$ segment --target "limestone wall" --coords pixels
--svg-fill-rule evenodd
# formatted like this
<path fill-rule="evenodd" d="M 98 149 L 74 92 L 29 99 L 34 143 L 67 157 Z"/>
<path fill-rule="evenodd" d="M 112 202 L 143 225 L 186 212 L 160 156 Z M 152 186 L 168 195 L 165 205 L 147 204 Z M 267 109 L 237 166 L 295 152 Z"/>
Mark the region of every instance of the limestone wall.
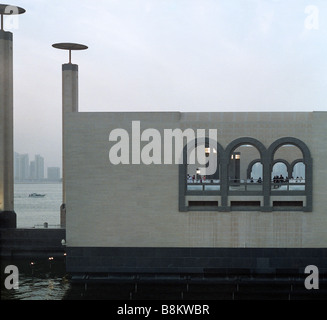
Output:
<path fill-rule="evenodd" d="M 84 246 L 89 247 L 223 247 L 327 247 L 327 224 L 326 203 L 327 172 L 324 160 L 327 155 L 325 132 L 326 113 L 321 112 L 305 113 L 180 113 L 176 112 L 158 113 L 111 113 L 83 113 L 67 114 L 65 125 L 65 161 L 66 171 L 67 245 L 74 247 Z M 179 212 L 178 164 L 125 164 L 113 165 L 108 158 L 109 149 L 116 143 L 108 141 L 109 133 L 116 128 L 124 128 L 131 135 L 132 121 L 140 121 L 142 130 L 155 127 L 163 136 L 163 129 L 218 129 L 218 141 L 223 148 L 239 137 L 252 137 L 262 142 L 267 149 L 278 138 L 287 137 L 295 137 L 301 140 L 309 147 L 313 161 L 313 212 L 289 211 L 260 212 L 256 211 L 241 211 L 219 212 L 197 211 Z M 134 148 L 130 145 L 130 155 Z"/>

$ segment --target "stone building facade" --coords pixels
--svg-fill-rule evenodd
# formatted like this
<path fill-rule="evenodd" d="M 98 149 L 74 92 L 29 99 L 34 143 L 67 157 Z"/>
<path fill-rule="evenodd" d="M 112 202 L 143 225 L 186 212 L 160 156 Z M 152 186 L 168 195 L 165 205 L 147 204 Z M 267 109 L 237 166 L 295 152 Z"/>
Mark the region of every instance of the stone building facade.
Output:
<path fill-rule="evenodd" d="M 180 273 L 203 273 L 224 268 L 243 268 L 256 272 L 274 272 L 278 269 L 294 269 L 302 272 L 306 265 L 315 264 L 326 271 L 327 219 L 327 184 L 325 124 L 327 120 L 327 112 L 281 113 L 204 113 L 157 112 L 123 113 L 66 113 L 64 132 L 65 143 L 66 199 L 67 266 L 68 272 Z M 194 130 L 205 130 L 206 136 L 202 139 L 195 138 L 192 143 L 184 138 L 180 158 L 184 161 L 167 163 L 168 146 L 163 145 L 166 129 Z M 205 171 L 194 172 L 196 165 L 187 165 L 190 150 L 201 144 L 214 151 L 219 175 L 205 175 Z M 285 162 L 291 173 L 295 164 L 301 162 L 305 168 L 305 176 L 302 181 L 288 180 L 275 182 L 272 178 L 272 169 L 275 162 Z M 113 164 L 110 160 L 110 152 L 122 141 L 122 137 L 110 142 L 109 136 L 116 129 L 124 130 L 128 137 L 128 152 L 121 150 L 117 152 L 117 156 L 127 155 L 128 162 Z M 262 164 L 262 181 L 250 182 L 249 169 L 259 159 Z M 236 180 L 230 176 L 231 160 L 235 152 L 240 155 L 240 179 Z M 209 139 L 209 129 L 216 129 L 217 139 Z M 142 155 L 148 155 L 154 163 L 144 163 Z M 158 132 L 158 137 L 152 137 L 147 128 Z M 139 124 L 139 137 L 135 137 L 135 124 Z M 175 143 L 174 145 L 171 159 L 175 160 Z M 161 145 L 154 147 L 160 136 Z"/>

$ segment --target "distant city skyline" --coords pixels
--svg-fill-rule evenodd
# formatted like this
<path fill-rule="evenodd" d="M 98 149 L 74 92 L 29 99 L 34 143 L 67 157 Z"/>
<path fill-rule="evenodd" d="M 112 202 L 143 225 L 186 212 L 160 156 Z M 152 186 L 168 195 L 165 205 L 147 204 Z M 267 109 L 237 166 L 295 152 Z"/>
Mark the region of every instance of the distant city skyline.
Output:
<path fill-rule="evenodd" d="M 55 181 L 59 181 L 61 178 L 60 173 L 62 168 L 58 167 L 45 167 L 45 158 L 39 154 L 35 154 L 33 160 L 30 160 L 30 154 L 26 153 L 21 154 L 17 152 L 14 152 L 14 178 L 15 182 L 33 181 L 37 181 L 39 182 L 47 180 Z"/>

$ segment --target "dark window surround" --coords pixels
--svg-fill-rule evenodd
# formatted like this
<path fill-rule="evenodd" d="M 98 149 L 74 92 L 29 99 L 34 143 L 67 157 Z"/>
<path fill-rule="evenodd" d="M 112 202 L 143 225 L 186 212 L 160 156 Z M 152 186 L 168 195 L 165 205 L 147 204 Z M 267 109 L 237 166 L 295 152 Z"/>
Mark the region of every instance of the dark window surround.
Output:
<path fill-rule="evenodd" d="M 290 144 L 297 146 L 302 151 L 303 159 L 298 159 L 292 162 L 291 169 L 298 162 L 303 162 L 306 168 L 306 175 L 305 190 L 300 193 L 306 196 L 306 205 L 301 211 L 312 212 L 312 166 L 313 168 L 310 150 L 304 142 L 294 137 L 286 137 L 278 139 L 267 148 L 259 141 L 250 137 L 243 137 L 234 140 L 225 149 L 217 142 L 214 144 L 218 154 L 218 164 L 221 170 L 220 181 L 221 186 L 218 194 L 221 195 L 221 205 L 215 210 L 220 211 L 231 211 L 231 207 L 228 204 L 228 197 L 230 194 L 229 187 L 228 172 L 229 160 L 232 153 L 237 147 L 245 144 L 249 144 L 257 148 L 260 154 L 260 159 L 257 159 L 263 164 L 263 191 L 254 192 L 241 194 L 246 196 L 257 195 L 263 196 L 263 205 L 257 210 L 264 211 L 276 211 L 276 207 L 270 206 L 270 197 L 277 194 L 271 192 L 271 173 L 274 160 L 274 155 L 277 149 L 283 145 Z M 189 211 L 189 207 L 185 204 L 185 200 L 187 188 L 186 176 L 187 170 L 187 145 L 185 145 L 183 151 L 183 164 L 179 164 L 179 211 Z M 287 196 L 299 194 L 298 192 L 288 191 L 282 194 Z M 247 210 L 245 206 L 238 209 L 241 211 Z M 209 144 L 209 139 L 206 138 L 204 143 Z M 293 207 L 289 207 L 289 210 L 293 210 Z M 196 140 L 193 144 L 197 145 Z M 215 192 L 210 192 L 211 195 Z"/>
<path fill-rule="evenodd" d="M 302 207 L 303 205 L 303 201 L 273 201 L 273 206 L 276 207 Z"/>
<path fill-rule="evenodd" d="M 260 201 L 231 201 L 231 205 L 232 207 L 249 206 L 260 206 Z"/>
<path fill-rule="evenodd" d="M 200 200 L 198 201 L 188 201 L 189 205 L 189 206 L 198 207 L 208 207 L 206 206 L 211 207 L 209 206 L 217 207 L 218 205 L 218 201 L 206 201 Z"/>

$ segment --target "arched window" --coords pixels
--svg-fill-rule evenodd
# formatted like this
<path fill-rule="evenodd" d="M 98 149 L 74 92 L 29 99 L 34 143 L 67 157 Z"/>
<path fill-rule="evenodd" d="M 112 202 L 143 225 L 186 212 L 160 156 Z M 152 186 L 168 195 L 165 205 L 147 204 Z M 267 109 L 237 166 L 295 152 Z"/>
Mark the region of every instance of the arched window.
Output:
<path fill-rule="evenodd" d="M 259 141 L 253 138 L 247 137 L 243 137 L 235 140 L 228 145 L 225 152 L 227 156 L 228 162 L 228 191 L 230 193 L 243 191 L 250 192 L 263 192 L 263 174 L 255 179 L 254 177 L 248 176 L 248 170 L 249 166 L 255 162 L 259 162 L 259 163 L 263 169 L 262 160 L 266 153 L 266 149 L 263 144 Z M 262 168 L 261 171 L 263 173 Z"/>
<path fill-rule="evenodd" d="M 293 144 L 286 143 L 279 146 L 275 151 L 273 157 L 274 157 L 271 175 L 272 183 L 272 191 L 284 191 L 305 190 L 304 179 L 301 188 L 299 185 L 295 186 L 293 185 L 294 181 L 299 182 L 299 178 L 295 179 L 293 172 L 293 168 L 294 164 L 298 162 L 298 159 L 303 157 L 303 153 L 299 147 Z"/>
<path fill-rule="evenodd" d="M 183 151 L 183 164 L 179 164 L 179 188 L 180 192 L 179 201 L 179 205 L 180 211 L 187 211 L 188 207 L 185 202 L 185 198 L 187 195 L 192 196 L 201 195 L 199 196 L 208 195 L 215 195 L 220 194 L 220 187 L 221 183 L 220 178 L 220 173 L 221 169 L 220 167 L 221 155 L 223 155 L 223 149 L 218 142 L 209 140 L 209 138 L 197 139 L 184 146 Z M 208 205 L 211 201 L 193 201 L 194 203 Z"/>
<path fill-rule="evenodd" d="M 253 179 L 255 180 L 259 178 L 259 177 L 263 177 L 263 166 L 261 160 L 262 159 L 255 159 L 249 163 L 247 170 L 247 179 Z"/>
<path fill-rule="evenodd" d="M 183 163 L 179 165 L 179 207 L 180 211 L 196 210 L 207 211 L 253 210 L 258 211 L 294 211 L 312 211 L 312 160 L 310 152 L 305 143 L 298 139 L 289 137 L 279 139 L 272 143 L 268 149 L 259 141 L 250 137 L 243 137 L 235 140 L 228 144 L 225 151 L 219 143 L 208 139 L 196 140 L 184 146 L 183 151 Z M 203 162 L 208 157 L 211 163 L 216 163 L 216 171 L 210 172 L 212 166 Z M 202 162 L 197 159 L 198 154 L 202 155 Z"/>
<path fill-rule="evenodd" d="M 257 162 L 252 166 L 251 170 L 250 179 L 256 181 L 261 177 L 263 177 L 263 166 L 261 162 Z"/>
<path fill-rule="evenodd" d="M 187 191 L 199 191 L 203 192 L 215 190 L 220 190 L 219 170 L 219 157 L 216 146 L 210 146 L 208 142 L 198 142 L 192 146 L 188 150 L 186 182 L 187 180 Z"/>
<path fill-rule="evenodd" d="M 297 181 L 302 182 L 300 181 L 305 181 L 305 164 L 303 163 L 303 159 L 298 159 L 293 162 L 291 166 L 292 168 L 292 177 Z"/>
<path fill-rule="evenodd" d="M 279 177 L 285 179 L 290 178 L 290 165 L 288 162 L 288 161 L 282 159 L 278 159 L 273 161 L 271 176 L 271 180 L 272 179 L 275 177 Z"/>
<path fill-rule="evenodd" d="M 302 141 L 293 137 L 285 137 L 277 140 L 269 147 L 268 151 L 269 161 L 273 164 L 281 159 L 287 164 L 291 163 L 288 168 L 288 179 L 272 179 L 271 190 L 271 202 L 273 207 L 279 207 L 278 210 L 289 206 L 292 207 L 297 207 L 301 210 L 306 211 L 312 211 L 312 160 L 310 152 L 306 144 Z M 294 179 L 294 168 L 296 164 L 301 162 L 302 164 L 303 175 L 306 177 L 301 181 Z M 293 196 L 293 200 L 289 200 L 289 196 Z M 270 174 L 274 177 L 273 173 Z"/>

